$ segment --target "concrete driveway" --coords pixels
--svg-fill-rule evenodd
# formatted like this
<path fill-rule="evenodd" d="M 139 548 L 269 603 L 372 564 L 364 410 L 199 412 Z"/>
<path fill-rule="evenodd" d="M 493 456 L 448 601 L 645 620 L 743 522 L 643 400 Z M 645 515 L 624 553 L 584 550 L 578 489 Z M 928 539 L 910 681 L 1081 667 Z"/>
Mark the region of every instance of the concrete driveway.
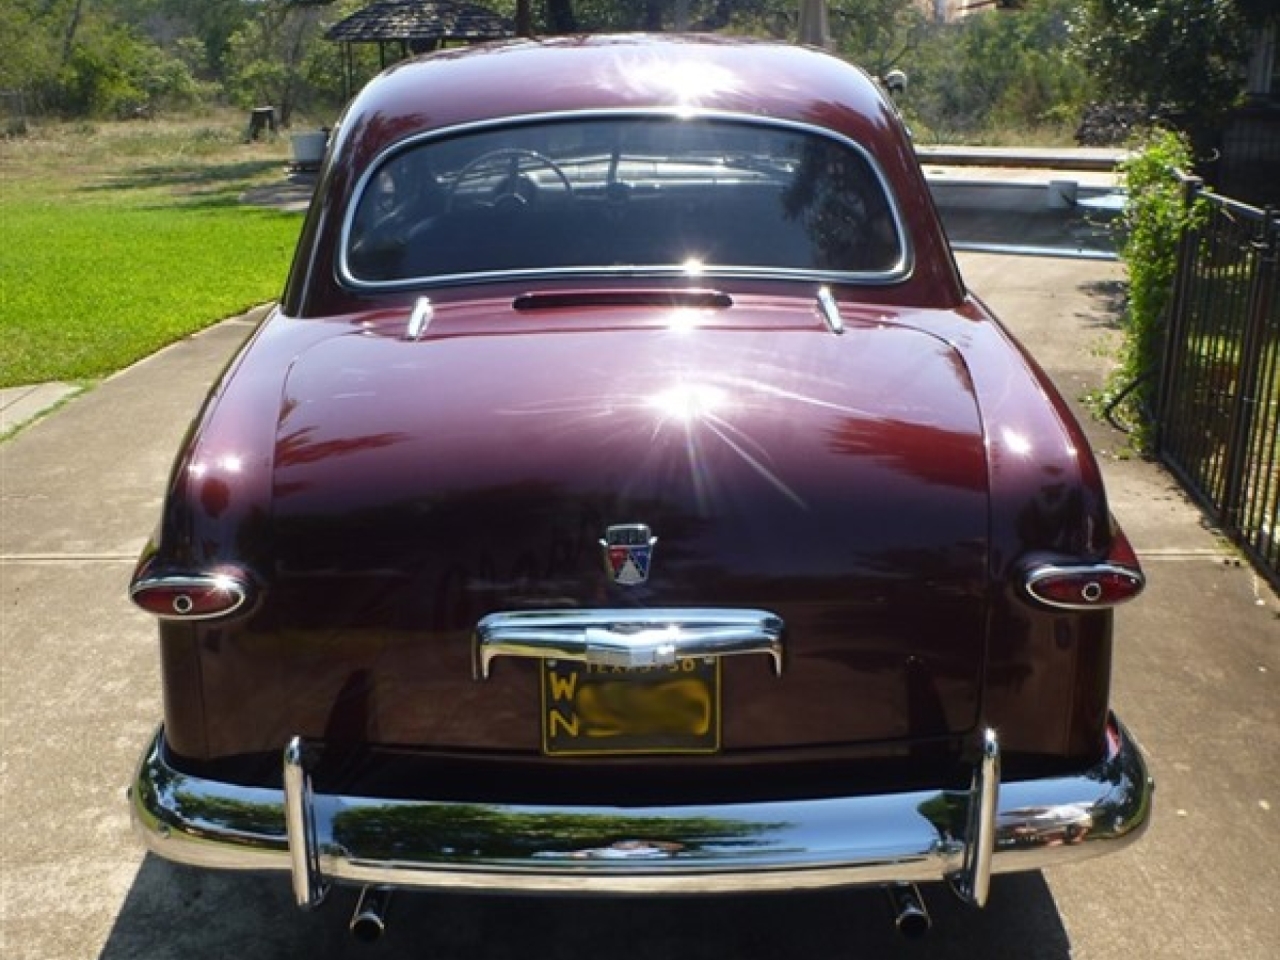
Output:
<path fill-rule="evenodd" d="M 686 901 L 574 901 L 405 895 L 393 901 L 388 935 L 373 948 L 351 943 L 344 932 L 354 895 L 340 892 L 316 915 L 293 910 L 286 877 L 208 876 L 146 856 L 130 834 L 123 789 L 162 709 L 152 622 L 126 602 L 124 588 L 135 557 L 155 522 L 170 458 L 209 381 L 252 327 L 252 317 L 224 323 L 123 372 L 0 445 L 0 904 L 0 954 L 9 959 L 208 960 L 309 957 L 560 958 L 879 958 L 1222 958 L 1270 960 L 1280 946 L 1280 618 L 1278 598 L 1210 530 L 1168 477 L 1153 465 L 1121 456 L 1123 438 L 1101 425 L 1089 427 L 1110 483 L 1114 507 L 1143 556 L 1152 585 L 1144 599 L 1120 613 L 1113 697 L 1117 709 L 1148 749 L 1158 784 L 1155 823 L 1143 841 L 1123 854 L 1053 872 L 997 878 L 988 910 L 970 913 L 941 890 L 926 890 L 936 927 L 925 941 L 897 940 L 881 895 L 873 891 Z M 961 258 L 969 283 L 1006 319 L 1071 398 L 1100 381 L 1106 369 L 1121 268 L 1107 262 L 969 254 Z"/>

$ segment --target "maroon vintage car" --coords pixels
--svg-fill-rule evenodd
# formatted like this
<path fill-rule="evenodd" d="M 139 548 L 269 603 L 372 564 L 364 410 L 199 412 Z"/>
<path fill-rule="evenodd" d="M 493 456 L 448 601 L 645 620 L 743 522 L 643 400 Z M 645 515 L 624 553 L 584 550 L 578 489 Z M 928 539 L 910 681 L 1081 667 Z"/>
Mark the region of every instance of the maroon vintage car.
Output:
<path fill-rule="evenodd" d="M 366 887 L 358 923 L 372 931 L 391 887 L 636 894 L 886 886 L 908 930 L 927 926 L 913 884 L 947 880 L 966 901 L 983 904 L 992 872 L 1037 869 L 1118 849 L 1143 832 L 1153 790 L 1139 749 L 1108 708 L 1113 607 L 1142 590 L 1139 564 L 1111 517 L 1089 444 L 1043 373 L 962 284 L 906 132 L 877 82 L 817 50 L 717 38 L 597 38 L 454 49 L 391 68 L 356 97 L 334 132 L 282 301 L 214 387 L 176 460 L 158 533 L 138 565 L 130 595 L 159 619 L 166 715 L 131 788 L 134 819 L 152 852 L 200 867 L 289 871 L 299 904 L 316 905 L 332 883 Z"/>

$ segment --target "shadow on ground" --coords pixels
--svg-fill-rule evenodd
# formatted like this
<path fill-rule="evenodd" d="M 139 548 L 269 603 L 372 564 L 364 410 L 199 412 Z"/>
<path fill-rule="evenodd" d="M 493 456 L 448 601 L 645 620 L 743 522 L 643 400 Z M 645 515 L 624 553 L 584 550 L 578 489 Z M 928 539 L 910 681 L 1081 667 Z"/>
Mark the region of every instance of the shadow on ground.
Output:
<path fill-rule="evenodd" d="M 308 915 L 293 907 L 287 877 L 204 873 L 148 857 L 142 865 L 99 960 L 285 960 L 289 958 L 388 960 L 425 957 L 434 960 L 579 960 L 590 957 L 611 960 L 810 960 L 901 957 L 925 960 L 1069 960 L 1072 951 L 1050 891 L 1039 872 L 995 878 L 989 907 L 980 912 L 964 907 L 939 885 L 924 889 L 934 921 L 933 931 L 922 940 L 904 941 L 893 929 L 886 897 L 875 889 L 766 896 L 678 899 L 560 899 L 450 894 L 395 894 L 390 905 L 387 934 L 373 946 L 356 942 L 345 933 L 356 892 L 338 889 L 322 909 Z"/>
<path fill-rule="evenodd" d="M 1099 280 L 1079 285 L 1079 289 L 1096 309 L 1088 314 L 1078 313 L 1077 316 L 1086 318 L 1085 327 L 1101 327 L 1117 331 L 1125 329 L 1128 304 L 1128 282 L 1121 280 Z M 1094 316 L 1095 312 L 1102 316 Z"/>
<path fill-rule="evenodd" d="M 280 160 L 266 159 L 218 163 L 203 163 L 199 162 L 147 165 L 107 177 L 83 189 L 89 192 L 120 192 L 124 191 L 166 189 L 190 206 L 231 206 L 238 203 L 247 184 L 259 181 L 268 173 L 281 173 L 284 165 Z"/>

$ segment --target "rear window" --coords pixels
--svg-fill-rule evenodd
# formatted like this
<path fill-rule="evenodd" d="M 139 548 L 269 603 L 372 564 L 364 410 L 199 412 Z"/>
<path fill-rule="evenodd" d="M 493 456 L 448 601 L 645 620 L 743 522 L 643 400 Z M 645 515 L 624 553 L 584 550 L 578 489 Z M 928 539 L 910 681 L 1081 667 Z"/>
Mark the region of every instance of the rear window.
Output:
<path fill-rule="evenodd" d="M 558 120 L 479 129 L 416 141 L 386 157 L 363 179 L 344 231 L 342 269 L 349 283 L 375 285 L 542 273 L 832 273 L 867 279 L 894 279 L 906 269 L 906 247 L 896 210 L 875 167 L 856 144 L 805 128 L 726 120 L 632 117 Z"/>

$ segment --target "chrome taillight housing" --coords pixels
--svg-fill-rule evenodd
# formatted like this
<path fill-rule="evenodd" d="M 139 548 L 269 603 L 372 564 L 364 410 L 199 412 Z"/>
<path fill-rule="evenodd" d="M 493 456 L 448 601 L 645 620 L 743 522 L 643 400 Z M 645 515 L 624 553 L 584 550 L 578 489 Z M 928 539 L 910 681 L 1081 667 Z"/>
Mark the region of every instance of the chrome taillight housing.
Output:
<path fill-rule="evenodd" d="M 1145 579 L 1138 569 L 1110 564 L 1090 564 L 1086 565 L 1045 565 L 1034 568 L 1027 576 L 1025 587 L 1028 593 L 1037 601 L 1056 608 L 1078 610 L 1111 607 L 1135 598 L 1145 587 Z"/>
<path fill-rule="evenodd" d="M 1027 568 L 1024 583 L 1026 592 L 1034 599 L 1045 605 L 1061 609 L 1084 610 L 1112 607 L 1136 598 L 1145 588 L 1145 579 L 1132 546 L 1119 527 L 1113 527 L 1110 548 L 1105 559 L 1100 562 L 1079 563 L 1054 559 L 1031 564 Z"/>
<path fill-rule="evenodd" d="M 244 607 L 250 598 L 251 590 L 247 580 L 236 575 L 219 573 L 198 575 L 173 575 L 144 578 L 134 583 L 130 590 L 130 598 L 140 608 L 162 619 L 185 620 L 200 620 L 227 616 Z"/>

